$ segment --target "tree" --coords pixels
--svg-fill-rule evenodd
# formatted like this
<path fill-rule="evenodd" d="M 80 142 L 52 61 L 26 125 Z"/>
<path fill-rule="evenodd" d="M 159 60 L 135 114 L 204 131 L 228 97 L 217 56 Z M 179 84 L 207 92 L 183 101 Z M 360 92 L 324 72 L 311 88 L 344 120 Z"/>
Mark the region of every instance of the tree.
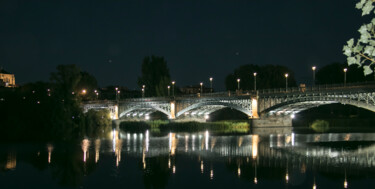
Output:
<path fill-rule="evenodd" d="M 78 92 L 78 88 L 77 87 L 79 83 L 82 76 L 81 77 L 81 72 L 79 68 L 75 65 L 58 65 L 57 68 L 57 72 L 55 72 L 51 73 L 50 80 L 55 84 L 57 89 L 59 89 L 61 93 L 65 96 L 70 94 L 70 96 L 72 92 Z"/>
<path fill-rule="evenodd" d="M 348 57 L 347 60 L 348 65 L 356 65 L 363 68 L 364 75 L 368 75 L 374 72 L 373 71 L 370 66 L 374 67 L 375 59 L 375 18 L 373 18 L 370 23 L 362 25 L 359 29 L 360 37 L 355 44 L 355 39 L 351 38 L 343 48 L 344 54 Z M 356 4 L 356 8 L 362 10 L 362 16 L 371 14 L 375 12 L 372 12 L 374 8 L 373 3 L 375 0 L 362 0 Z"/>
<path fill-rule="evenodd" d="M 170 85 L 170 77 L 169 70 L 167 66 L 167 63 L 164 58 L 165 57 L 151 56 L 152 57 L 146 56 L 143 61 L 141 70 L 142 74 L 142 76 L 138 78 L 138 84 L 141 89 L 145 84 L 146 95 L 149 96 L 166 96 L 167 94 L 167 86 Z"/>
<path fill-rule="evenodd" d="M 344 81 L 344 73 L 343 69 L 347 67 L 345 63 L 333 63 L 320 68 L 316 73 L 316 83 L 319 84 L 334 84 L 343 83 Z M 365 76 L 364 77 L 362 68 L 361 68 L 356 65 L 352 65 L 348 67 L 347 72 L 347 81 L 348 83 L 355 82 L 360 82 L 372 80 L 372 76 Z"/>
<path fill-rule="evenodd" d="M 226 77 L 225 83 L 227 90 L 237 90 L 237 79 L 240 79 L 240 88 L 244 90 L 254 90 L 254 72 L 257 73 L 256 77 L 256 81 L 257 89 L 281 88 L 285 87 L 285 73 L 288 73 L 288 86 L 293 87 L 297 86 L 296 81 L 294 77 L 294 73 L 288 68 L 284 66 L 276 65 L 269 65 L 261 66 L 251 64 L 247 65 L 244 65 L 234 70 L 234 72 L 230 74 Z"/>

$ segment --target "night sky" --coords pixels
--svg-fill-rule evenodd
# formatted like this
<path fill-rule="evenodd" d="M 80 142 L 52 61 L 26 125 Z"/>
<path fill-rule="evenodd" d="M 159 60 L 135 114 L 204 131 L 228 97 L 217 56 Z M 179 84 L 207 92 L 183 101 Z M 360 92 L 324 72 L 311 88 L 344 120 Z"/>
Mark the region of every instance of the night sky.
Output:
<path fill-rule="evenodd" d="M 109 85 L 120 85 L 137 90 L 137 79 L 141 73 L 140 69 L 143 58 L 150 55 L 164 56 L 168 64 L 171 76 L 178 86 L 195 85 L 202 81 L 207 83 L 210 76 L 214 77 L 214 86 L 218 90 L 224 90 L 224 77 L 242 64 L 278 64 L 290 67 L 296 74 L 298 82 L 308 82 L 312 78 L 311 66 L 315 65 L 319 67 L 336 61 L 343 62 L 347 59 L 342 53 L 342 47 L 348 39 L 359 36 L 357 30 L 365 21 L 359 10 L 355 9 L 356 0 L 206 0 L 202 1 L 186 0 L 164 1 L 146 0 L 80 1 L 76 0 L 50 1 L 32 1 L 0 0 L 0 66 L 16 75 L 16 82 L 20 84 L 41 80 L 48 81 L 50 72 L 55 71 L 58 64 L 77 64 L 82 70 L 87 71 L 96 77 L 101 87 Z"/>

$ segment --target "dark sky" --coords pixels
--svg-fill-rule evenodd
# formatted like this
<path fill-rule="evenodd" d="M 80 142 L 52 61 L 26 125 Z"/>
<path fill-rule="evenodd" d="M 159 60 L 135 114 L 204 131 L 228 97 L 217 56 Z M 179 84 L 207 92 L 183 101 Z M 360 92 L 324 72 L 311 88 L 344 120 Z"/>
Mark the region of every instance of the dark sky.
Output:
<path fill-rule="evenodd" d="M 140 72 L 141 62 L 145 56 L 153 55 L 164 56 L 168 63 L 171 75 L 179 86 L 197 84 L 201 81 L 208 83 L 209 76 L 214 77 L 214 87 L 224 90 L 224 78 L 238 66 L 246 64 L 279 64 L 288 66 L 296 73 L 298 82 L 306 82 L 311 79 L 311 66 L 315 64 L 319 67 L 337 61 L 343 62 L 347 59 L 342 53 L 342 47 L 348 39 L 359 36 L 357 30 L 364 21 L 359 10 L 355 9 L 356 0 L 206 0 L 202 1 L 188 0 L 161 1 L 153 0 L 115 0 L 91 1 L 75 0 L 52 1 L 12 0 L 6 1 L 0 0 L 0 66 L 16 75 L 16 82 L 20 84 L 40 80 L 48 81 L 50 73 L 60 64 L 76 64 L 82 69 L 94 75 L 101 86 L 112 85 L 122 85 L 133 89 L 137 88 L 136 82 Z"/>

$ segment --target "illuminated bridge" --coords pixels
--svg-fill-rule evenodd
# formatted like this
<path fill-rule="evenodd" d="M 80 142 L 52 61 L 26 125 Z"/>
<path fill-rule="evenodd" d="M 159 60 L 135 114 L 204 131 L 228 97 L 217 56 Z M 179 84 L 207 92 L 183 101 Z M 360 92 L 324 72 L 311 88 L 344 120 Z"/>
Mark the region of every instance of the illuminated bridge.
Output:
<path fill-rule="evenodd" d="M 91 109 L 100 109 L 105 108 L 111 110 L 111 117 L 115 120 L 146 120 L 150 119 L 150 114 L 156 112 L 160 112 L 166 115 L 169 119 L 179 121 L 206 121 L 211 113 L 224 108 L 232 108 L 247 115 L 250 119 L 253 118 L 254 125 L 261 126 L 269 125 L 276 126 L 291 126 L 291 121 L 294 115 L 304 110 L 326 104 L 331 104 L 336 103 L 347 104 L 366 109 L 375 112 L 375 83 L 363 83 L 359 85 L 349 85 L 345 86 L 339 85 L 323 85 L 310 88 L 303 88 L 273 89 L 253 91 L 224 92 L 214 93 L 210 93 L 199 95 L 180 96 L 172 97 L 148 98 L 125 99 L 117 101 L 97 101 L 85 102 L 83 105 L 84 111 Z"/>

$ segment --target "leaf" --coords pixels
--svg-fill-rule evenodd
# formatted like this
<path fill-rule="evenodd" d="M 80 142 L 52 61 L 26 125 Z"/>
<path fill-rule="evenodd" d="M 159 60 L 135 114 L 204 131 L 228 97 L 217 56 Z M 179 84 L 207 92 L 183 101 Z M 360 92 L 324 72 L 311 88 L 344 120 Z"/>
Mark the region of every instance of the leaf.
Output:
<path fill-rule="evenodd" d="M 348 57 L 347 60 L 349 66 L 353 64 L 357 64 L 357 59 L 354 57 Z"/>
<path fill-rule="evenodd" d="M 371 56 L 374 50 L 374 47 L 372 46 L 366 46 L 363 53 L 367 55 Z"/>
<path fill-rule="evenodd" d="M 358 31 L 359 31 L 359 33 L 363 34 L 368 32 L 367 27 L 366 25 L 362 25 Z"/>
<path fill-rule="evenodd" d="M 353 38 L 348 41 L 347 42 L 349 48 L 353 48 L 354 40 Z"/>
<path fill-rule="evenodd" d="M 370 66 L 363 66 L 364 71 L 364 75 L 368 75 L 374 72 L 372 71 L 374 70 L 371 70 Z"/>
<path fill-rule="evenodd" d="M 358 9 L 362 9 L 363 5 L 365 4 L 366 0 L 362 0 L 356 4 L 356 8 Z"/>
<path fill-rule="evenodd" d="M 350 57 L 352 53 L 352 49 L 347 46 L 344 46 L 343 49 L 344 53 L 343 54 L 349 57 L 349 55 Z"/>
<path fill-rule="evenodd" d="M 353 49 L 354 54 L 355 53 L 359 53 L 360 52 L 363 50 L 363 46 L 358 43 L 357 44 Z"/>
<path fill-rule="evenodd" d="M 369 1 L 368 0 L 366 4 L 365 2 L 365 4 L 362 8 L 362 16 L 367 15 L 374 9 L 374 6 L 372 5 L 372 1 L 370 0 Z"/>
<path fill-rule="evenodd" d="M 359 41 L 362 43 L 368 43 L 369 39 L 370 38 L 371 38 L 370 34 L 369 33 L 365 33 L 361 35 Z"/>

